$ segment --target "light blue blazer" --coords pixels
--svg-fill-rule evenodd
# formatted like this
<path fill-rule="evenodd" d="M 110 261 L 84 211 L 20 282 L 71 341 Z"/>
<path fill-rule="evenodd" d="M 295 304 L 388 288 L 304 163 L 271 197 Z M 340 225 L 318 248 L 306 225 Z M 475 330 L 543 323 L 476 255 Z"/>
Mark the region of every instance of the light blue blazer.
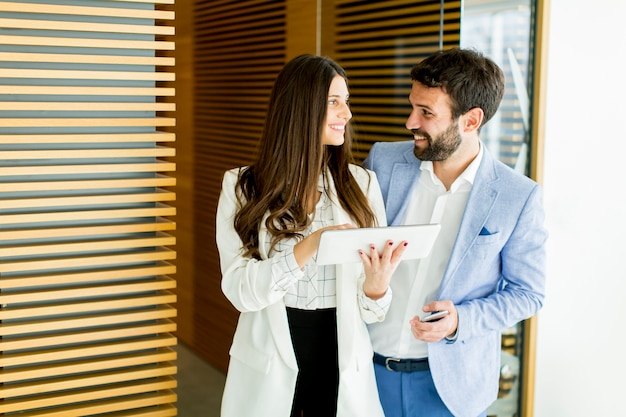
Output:
<path fill-rule="evenodd" d="M 468 199 L 454 246 L 438 292 L 438 300 L 452 300 L 459 312 L 458 337 L 454 343 L 443 341 L 428 344 L 428 354 L 432 376 L 440 397 L 455 416 L 474 417 L 485 410 L 497 397 L 500 365 L 501 331 L 537 313 L 543 305 L 546 273 L 546 246 L 547 232 L 544 227 L 544 216 L 539 185 L 495 159 L 482 143 L 484 154 Z M 414 141 L 375 143 L 363 165 L 377 173 L 385 204 L 388 224 L 396 225 L 401 223 L 407 208 L 412 188 L 419 180 L 421 162 L 413 155 Z"/>

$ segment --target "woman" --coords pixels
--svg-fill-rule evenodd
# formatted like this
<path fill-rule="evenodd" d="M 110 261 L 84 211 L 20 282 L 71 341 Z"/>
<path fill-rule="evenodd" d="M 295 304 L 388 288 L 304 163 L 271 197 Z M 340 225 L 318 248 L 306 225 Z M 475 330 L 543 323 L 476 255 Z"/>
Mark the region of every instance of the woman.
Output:
<path fill-rule="evenodd" d="M 272 90 L 266 119 L 255 161 L 249 166 L 230 170 L 224 176 L 218 208 L 216 233 L 222 272 L 222 289 L 227 298 L 241 313 L 230 352 L 231 356 L 221 409 L 223 417 L 383 417 L 373 371 L 373 353 L 365 323 L 382 321 L 390 303 L 389 280 L 401 258 L 406 241 L 394 250 L 390 241 L 380 257 L 376 248 L 361 254 L 362 264 L 316 266 L 315 257 L 321 232 L 325 230 L 386 225 L 382 197 L 374 174 L 352 164 L 350 137 L 347 128 L 352 115 L 349 109 L 347 81 L 345 71 L 329 58 L 303 54 L 290 61 L 279 74 Z"/>

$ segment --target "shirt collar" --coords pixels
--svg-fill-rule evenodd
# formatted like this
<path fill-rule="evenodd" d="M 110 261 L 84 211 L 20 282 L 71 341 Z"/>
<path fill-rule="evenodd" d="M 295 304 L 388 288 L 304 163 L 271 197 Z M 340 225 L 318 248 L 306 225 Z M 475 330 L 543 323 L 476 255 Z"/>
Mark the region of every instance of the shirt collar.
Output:
<path fill-rule="evenodd" d="M 483 146 L 482 142 L 479 142 L 479 153 L 458 178 L 454 182 L 450 188 L 450 191 L 454 192 L 464 183 L 471 185 L 473 185 L 477 172 L 483 157 Z M 440 183 L 440 180 L 435 176 L 432 161 L 422 161 L 419 168 L 423 171 L 428 171 L 431 179 L 436 184 Z"/>

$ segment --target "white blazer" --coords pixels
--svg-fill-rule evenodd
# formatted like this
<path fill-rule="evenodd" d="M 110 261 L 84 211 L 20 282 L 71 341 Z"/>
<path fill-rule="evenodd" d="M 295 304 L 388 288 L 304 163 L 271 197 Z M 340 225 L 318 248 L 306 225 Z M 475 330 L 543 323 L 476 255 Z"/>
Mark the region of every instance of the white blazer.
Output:
<path fill-rule="evenodd" d="M 221 417 L 289 417 L 291 409 L 298 370 L 295 354 L 292 346 L 283 293 L 272 290 L 272 261 L 267 259 L 268 249 L 265 244 L 267 231 L 262 228 L 259 238 L 262 261 L 241 256 L 242 242 L 234 229 L 233 218 L 237 205 L 235 186 L 240 168 L 225 172 L 216 217 L 216 237 L 222 273 L 222 290 L 231 303 L 241 312 L 230 351 L 230 359 L 221 408 Z M 362 264 L 336 265 L 338 354 L 339 364 L 338 417 L 384 417 L 377 390 L 372 360 L 373 352 L 366 325 L 382 319 L 361 306 L 357 299 L 357 288 L 361 288 L 364 277 Z M 351 164 L 351 172 L 368 198 L 381 226 L 387 226 L 381 192 L 375 174 Z M 334 185 L 331 180 L 331 195 L 333 214 L 336 224 L 352 222 L 347 213 L 342 210 L 335 195 Z"/>

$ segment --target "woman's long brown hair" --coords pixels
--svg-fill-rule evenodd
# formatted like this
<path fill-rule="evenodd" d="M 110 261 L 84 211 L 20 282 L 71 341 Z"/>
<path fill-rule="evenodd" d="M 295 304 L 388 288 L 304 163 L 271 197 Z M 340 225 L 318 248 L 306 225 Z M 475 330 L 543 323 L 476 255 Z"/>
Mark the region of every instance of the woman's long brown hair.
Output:
<path fill-rule="evenodd" d="M 350 131 L 346 128 L 344 144 L 340 146 L 322 145 L 322 137 L 328 105 L 328 94 L 332 80 L 338 74 L 348 81 L 344 70 L 330 58 L 311 55 L 302 55 L 290 61 L 280 72 L 271 93 L 264 128 L 261 135 L 255 160 L 251 165 L 240 172 L 237 188 L 240 207 L 234 219 L 234 226 L 244 245 L 244 255 L 260 259 L 259 244 L 259 231 L 264 217 L 269 213 L 264 225 L 271 235 L 271 249 L 282 239 L 295 237 L 302 238 L 302 233 L 311 222 L 308 213 L 316 204 L 319 176 L 328 169 L 332 176 L 340 204 L 359 228 L 376 225 L 375 215 L 367 199 L 349 170 L 349 163 L 353 162 Z"/>

